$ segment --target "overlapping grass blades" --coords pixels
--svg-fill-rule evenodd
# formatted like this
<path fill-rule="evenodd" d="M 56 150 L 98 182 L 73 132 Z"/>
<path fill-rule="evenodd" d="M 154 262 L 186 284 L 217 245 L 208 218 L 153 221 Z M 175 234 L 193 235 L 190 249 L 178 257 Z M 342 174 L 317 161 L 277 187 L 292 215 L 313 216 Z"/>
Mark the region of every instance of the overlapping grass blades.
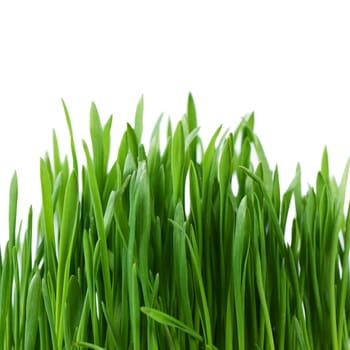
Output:
<path fill-rule="evenodd" d="M 90 118 L 91 148 L 83 141 L 87 165 L 79 165 L 70 117 L 63 101 L 71 145 L 71 155 L 62 159 L 57 138 L 54 132 L 52 158 L 47 154 L 40 162 L 42 206 L 33 243 L 33 212 L 30 207 L 25 230 L 17 219 L 18 186 L 16 173 L 10 185 L 9 239 L 0 260 L 0 349 L 7 349 L 221 349 L 348 349 L 350 318 L 349 250 L 350 246 L 350 207 L 344 205 L 349 163 L 339 184 L 329 176 L 327 149 L 323 154 L 320 171 L 306 193 L 302 193 L 300 165 L 285 194 L 281 193 L 278 169 L 272 170 L 259 140 L 254 131 L 254 114 L 243 118 L 233 133 L 222 133 L 219 127 L 205 148 L 200 138 L 194 101 L 189 95 L 186 115 L 177 123 L 174 133 L 169 121 L 165 150 L 160 149 L 161 116 L 155 124 L 147 151 L 142 143 L 143 97 L 137 106 L 134 127 L 128 124 L 117 152 L 111 151 L 112 117 L 103 126 L 96 107 L 92 104 Z M 292 204 L 296 208 L 291 227 L 286 225 Z M 291 244 L 285 244 L 290 234 Z"/>

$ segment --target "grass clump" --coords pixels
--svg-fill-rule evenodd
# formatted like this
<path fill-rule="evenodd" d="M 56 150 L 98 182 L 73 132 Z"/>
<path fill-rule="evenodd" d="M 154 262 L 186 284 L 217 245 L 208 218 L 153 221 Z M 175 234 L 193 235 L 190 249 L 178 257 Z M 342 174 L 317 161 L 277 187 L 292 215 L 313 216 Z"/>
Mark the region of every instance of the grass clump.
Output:
<path fill-rule="evenodd" d="M 244 117 L 233 133 L 222 133 L 219 127 L 205 149 L 200 139 L 194 102 L 190 94 L 185 115 L 177 124 L 174 131 L 169 123 L 165 150 L 160 149 L 160 118 L 155 125 L 147 151 L 142 143 L 143 98 L 137 105 L 134 127 L 128 124 L 116 156 L 110 152 L 112 117 L 102 126 L 96 106 L 92 104 L 90 116 L 91 148 L 83 141 L 87 165 L 79 165 L 71 122 L 65 104 L 64 108 L 71 142 L 71 155 L 62 159 L 57 139 L 54 133 L 52 157 L 46 156 L 40 162 L 42 206 L 38 222 L 36 242 L 33 242 L 33 211 L 30 207 L 25 230 L 17 223 L 17 179 L 15 174 L 10 186 L 9 239 L 0 263 L 0 348 L 5 349 L 242 349 L 348 349 L 350 318 L 349 255 L 350 241 L 350 209 L 343 213 L 349 167 L 347 163 L 340 185 L 329 175 L 327 150 L 323 155 L 315 186 L 302 193 L 300 166 L 285 193 L 281 193 L 278 170 L 270 168 L 262 146 L 254 131 L 254 114 Z M 287 229 L 287 217 L 293 204 L 296 208 L 291 228 Z M 238 182 L 237 190 L 233 191 L 233 180 Z M 291 233 L 291 244 L 285 243 Z"/>

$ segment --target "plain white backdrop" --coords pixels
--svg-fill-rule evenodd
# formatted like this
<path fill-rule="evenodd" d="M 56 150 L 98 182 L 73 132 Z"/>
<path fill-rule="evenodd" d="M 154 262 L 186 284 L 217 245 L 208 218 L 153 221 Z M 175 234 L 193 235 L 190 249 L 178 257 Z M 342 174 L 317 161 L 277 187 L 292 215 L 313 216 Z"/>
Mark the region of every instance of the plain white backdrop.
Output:
<path fill-rule="evenodd" d="M 350 153 L 350 9 L 346 2 L 275 1 L 213 2 L 175 1 L 116 2 L 63 1 L 53 4 L 46 1 L 0 3 L 0 232 L 2 249 L 7 239 L 8 193 L 12 172 L 17 171 L 19 183 L 19 216 L 26 222 L 27 211 L 30 204 L 34 205 L 34 216 L 38 215 L 40 208 L 39 158 L 52 148 L 52 128 L 56 129 L 63 154 L 69 152 L 68 134 L 60 99 L 64 98 L 70 112 L 79 153 L 82 157 L 80 140 L 89 138 L 89 111 L 91 102 L 95 100 L 103 122 L 113 113 L 113 149 L 115 153 L 127 121 L 132 123 L 137 102 L 143 93 L 145 100 L 145 142 L 157 117 L 163 112 L 175 122 L 185 113 L 187 96 L 191 90 L 195 100 L 202 138 L 206 141 L 219 125 L 234 129 L 244 115 L 255 111 L 256 131 L 262 141 L 272 168 L 278 163 L 283 189 L 287 187 L 293 176 L 297 162 L 301 163 L 304 189 L 310 184 L 314 184 L 324 146 L 328 146 L 331 171 L 339 180 Z"/>

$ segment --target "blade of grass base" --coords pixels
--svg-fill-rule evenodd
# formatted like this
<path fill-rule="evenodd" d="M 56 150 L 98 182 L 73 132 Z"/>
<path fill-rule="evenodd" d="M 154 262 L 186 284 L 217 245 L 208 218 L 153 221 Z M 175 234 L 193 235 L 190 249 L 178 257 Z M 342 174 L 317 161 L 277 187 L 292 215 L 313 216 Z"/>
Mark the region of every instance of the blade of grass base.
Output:
<path fill-rule="evenodd" d="M 27 300 L 26 305 L 27 314 L 26 315 L 25 331 L 24 350 L 34 350 L 36 345 L 36 339 L 38 331 L 40 306 L 41 300 L 41 280 L 40 273 L 36 272 L 31 282 L 29 287 Z"/>
<path fill-rule="evenodd" d="M 256 257 L 255 261 L 256 261 L 255 267 L 256 271 L 256 280 L 259 298 L 261 303 L 262 313 L 264 317 L 266 327 L 267 331 L 267 340 L 268 346 L 271 350 L 275 349 L 274 340 L 269 314 L 268 308 L 267 306 L 262 277 L 261 268 L 260 255 L 258 251 L 256 251 L 255 257 Z"/>
<path fill-rule="evenodd" d="M 137 350 L 141 350 L 140 327 L 140 302 L 139 289 L 137 275 L 137 270 L 135 262 L 132 268 L 130 279 L 130 293 L 129 298 L 130 310 L 131 320 L 130 318 L 132 338 L 133 349 Z"/>
<path fill-rule="evenodd" d="M 45 279 L 42 279 L 42 296 L 46 314 L 49 324 L 51 336 L 51 345 L 53 350 L 57 350 L 57 338 L 55 328 L 55 322 L 53 310 L 53 302 Z"/>
<path fill-rule="evenodd" d="M 203 329 L 205 336 L 206 345 L 213 346 L 213 341 L 211 323 L 206 294 L 202 277 L 201 270 L 198 247 L 196 243 L 194 231 L 192 224 L 190 227 L 190 237 L 186 236 L 187 245 L 189 250 L 193 266 L 193 271 L 197 281 L 198 285 L 198 297 L 200 298 L 201 302 L 203 322 Z"/>

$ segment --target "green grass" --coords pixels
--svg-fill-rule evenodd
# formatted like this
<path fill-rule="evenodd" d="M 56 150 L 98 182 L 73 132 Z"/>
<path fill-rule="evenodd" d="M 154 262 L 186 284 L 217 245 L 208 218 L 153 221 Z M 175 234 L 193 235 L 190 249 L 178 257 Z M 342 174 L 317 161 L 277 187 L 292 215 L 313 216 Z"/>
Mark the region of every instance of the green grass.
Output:
<path fill-rule="evenodd" d="M 200 137 L 193 97 L 189 95 L 186 114 L 173 129 L 169 121 L 165 149 L 160 148 L 161 118 L 155 125 L 147 151 L 142 142 L 143 98 L 137 105 L 134 126 L 128 124 L 116 154 L 110 150 L 112 117 L 103 126 L 95 104 L 91 106 L 90 122 L 91 146 L 84 142 L 82 146 L 86 157 L 85 165 L 78 163 L 72 125 L 67 108 L 63 102 L 71 146 L 71 154 L 62 159 L 57 138 L 54 132 L 52 158 L 47 155 L 40 161 L 40 173 L 42 204 L 37 227 L 33 227 L 33 211 L 30 207 L 26 224 L 20 225 L 17 216 L 18 185 L 15 173 L 10 186 L 8 242 L 0 259 L 0 349 L 191 349 L 348 349 L 350 308 L 349 252 L 350 244 L 350 208 L 345 202 L 349 162 L 339 185 L 329 174 L 327 150 L 323 153 L 320 170 L 316 176 L 315 187 L 309 187 L 306 193 L 302 193 L 300 165 L 285 193 L 281 193 L 278 169 L 270 168 L 262 146 L 254 130 L 254 114 L 243 118 L 233 133 L 217 130 L 205 148 Z M 295 206 L 295 217 L 291 218 L 291 206 Z M 287 236 L 291 236 L 291 244 L 286 244 Z M 239 185 L 233 192 L 233 181 Z"/>

